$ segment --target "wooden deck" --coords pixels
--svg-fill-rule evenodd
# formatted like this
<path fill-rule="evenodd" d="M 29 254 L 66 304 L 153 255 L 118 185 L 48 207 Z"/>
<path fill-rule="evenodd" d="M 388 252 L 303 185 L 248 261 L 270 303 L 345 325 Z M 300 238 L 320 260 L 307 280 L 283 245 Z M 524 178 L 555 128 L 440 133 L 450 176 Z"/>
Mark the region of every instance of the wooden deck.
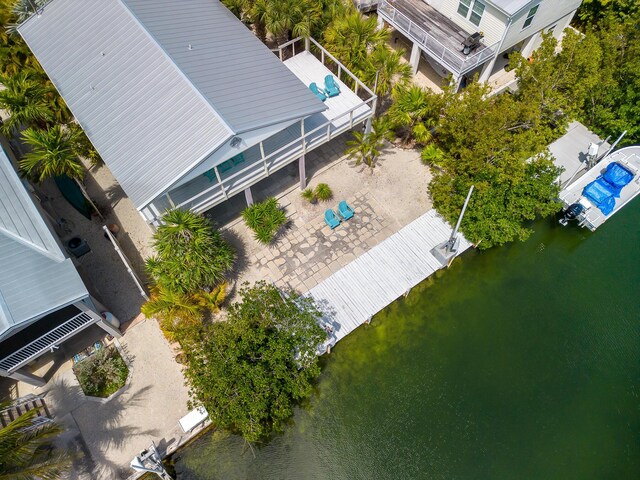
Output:
<path fill-rule="evenodd" d="M 430 250 L 448 239 L 453 229 L 433 209 L 426 213 L 361 256 L 310 290 L 307 295 L 313 298 L 325 314 L 323 323 L 332 327 L 333 331 L 330 335 L 327 344 L 332 345 L 350 333 L 395 300 L 442 267 L 438 260 L 431 254 Z M 458 255 L 468 249 L 472 245 L 462 236 Z"/>
<path fill-rule="evenodd" d="M 462 54 L 464 40 L 475 31 L 467 31 L 425 2 L 421 0 L 382 0 L 378 6 L 378 14 L 397 30 L 419 45 L 424 52 L 448 70 L 457 75 L 463 74 L 477 67 L 492 56 L 497 45 L 487 46 L 484 42 L 469 55 Z"/>

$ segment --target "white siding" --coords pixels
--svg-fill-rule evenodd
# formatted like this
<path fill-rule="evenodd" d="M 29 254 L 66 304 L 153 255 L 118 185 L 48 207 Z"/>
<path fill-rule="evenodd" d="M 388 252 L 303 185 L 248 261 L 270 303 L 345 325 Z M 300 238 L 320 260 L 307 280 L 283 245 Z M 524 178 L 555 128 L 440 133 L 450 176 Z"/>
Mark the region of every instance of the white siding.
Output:
<path fill-rule="evenodd" d="M 481 32 L 484 34 L 484 44 L 491 45 L 501 40 L 506 27 L 507 17 L 492 5 L 485 1 L 485 9 L 478 27 L 457 13 L 459 0 L 440 0 L 435 2 L 427 2 L 450 19 L 470 33 Z"/>
<path fill-rule="evenodd" d="M 562 23 L 556 28 L 560 28 L 567 23 L 565 17 L 575 11 L 581 3 L 581 0 L 542 0 L 538 1 L 532 1 L 515 16 L 508 30 L 502 47 L 502 51 L 506 50 L 542 30 L 545 30 L 557 23 Z M 523 29 L 524 23 L 531 8 L 539 3 L 539 7 L 536 13 L 533 21 L 529 27 Z M 558 31 L 553 33 L 557 35 Z"/>

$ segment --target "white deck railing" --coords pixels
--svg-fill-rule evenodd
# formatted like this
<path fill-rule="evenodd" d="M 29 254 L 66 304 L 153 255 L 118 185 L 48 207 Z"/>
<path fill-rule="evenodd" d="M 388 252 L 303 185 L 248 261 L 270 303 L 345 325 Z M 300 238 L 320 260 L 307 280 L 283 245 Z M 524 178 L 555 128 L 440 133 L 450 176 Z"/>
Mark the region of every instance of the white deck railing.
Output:
<path fill-rule="evenodd" d="M 228 176 L 223 178 L 218 169 L 213 167 L 218 181 L 185 200 L 174 203 L 170 192 L 165 196 L 173 208 L 188 208 L 197 212 L 202 212 L 240 192 L 295 160 L 302 155 L 373 116 L 376 107 L 377 95 L 351 72 L 328 51 L 312 38 L 306 39 L 299 37 L 281 45 L 273 51 L 284 61 L 286 49 L 291 49 L 293 56 L 304 51 L 317 50 L 316 57 L 327 68 L 333 66 L 340 81 L 344 82 L 343 76 L 350 78 L 354 86 L 352 90 L 363 101 L 348 110 L 326 121 L 309 131 L 305 131 L 304 119 L 300 121 L 300 136 L 272 152 L 265 152 L 264 141 L 258 144 L 261 158 Z M 359 114 L 364 106 L 368 106 L 367 110 Z M 303 42 L 304 48 L 295 47 Z"/>
<path fill-rule="evenodd" d="M 4 358 L 0 360 L 0 370 L 11 373 L 17 370 L 53 347 L 57 346 L 64 341 L 98 320 L 83 311 L 53 329 L 44 335 L 33 341 Z"/>
<path fill-rule="evenodd" d="M 382 0 L 378 6 L 378 13 L 385 20 L 410 39 L 416 42 L 433 58 L 437 61 L 445 68 L 457 76 L 459 76 L 472 70 L 494 55 L 499 43 L 497 42 L 489 46 L 482 45 L 481 50 L 472 55 L 462 57 L 460 52 L 452 49 L 443 44 L 391 4 L 386 0 Z"/>

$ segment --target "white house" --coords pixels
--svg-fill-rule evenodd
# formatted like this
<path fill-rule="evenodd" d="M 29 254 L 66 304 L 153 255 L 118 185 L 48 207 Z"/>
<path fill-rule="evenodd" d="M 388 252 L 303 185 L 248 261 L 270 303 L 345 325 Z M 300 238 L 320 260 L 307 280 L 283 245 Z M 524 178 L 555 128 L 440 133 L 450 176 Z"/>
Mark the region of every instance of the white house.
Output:
<path fill-rule="evenodd" d="M 15 171 L 4 150 L 0 148 L 0 376 L 9 377 L 38 386 L 44 385 L 44 380 L 32 374 L 28 367 L 31 362 L 55 349 L 63 342 L 94 324 L 115 336 L 120 336 L 119 330 L 105 321 L 99 313 L 76 269 L 42 215 L 37 205 Z"/>
<path fill-rule="evenodd" d="M 413 42 L 410 62 L 415 72 L 418 68 L 422 51 L 426 59 L 439 74 L 451 73 L 458 86 L 465 76 L 469 79 L 478 72 L 480 81 L 487 81 L 492 74 L 504 67 L 504 62 L 497 61 L 505 54 L 518 49 L 526 58 L 540 45 L 542 32 L 552 32 L 557 39 L 570 23 L 582 0 L 380 0 L 377 7 L 380 21 L 389 24 Z M 474 42 L 473 34 L 481 34 L 481 40 Z"/>
<path fill-rule="evenodd" d="M 217 0 L 52 0 L 18 28 L 104 161 L 147 222 L 155 224 L 164 211 L 175 206 L 203 212 L 243 191 L 249 204 L 252 200 L 251 186 L 294 161 L 299 161 L 301 187 L 306 184 L 305 153 L 358 124 L 369 123 L 377 100 L 373 92 L 312 39 L 288 42 L 273 53 Z M 332 75 L 340 87 L 340 94 L 321 101 L 309 88 L 311 82 L 323 87 L 327 75 Z"/>

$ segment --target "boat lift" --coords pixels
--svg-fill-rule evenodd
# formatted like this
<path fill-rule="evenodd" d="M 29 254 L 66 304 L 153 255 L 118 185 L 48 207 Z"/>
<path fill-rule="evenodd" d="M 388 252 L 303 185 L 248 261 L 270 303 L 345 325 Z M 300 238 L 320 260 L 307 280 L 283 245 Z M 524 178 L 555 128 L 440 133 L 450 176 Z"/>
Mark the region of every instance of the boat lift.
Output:
<path fill-rule="evenodd" d="M 162 461 L 162 459 L 153 441 L 150 446 L 150 447 L 140 452 L 140 454 L 133 459 L 130 464 L 131 468 L 137 472 L 155 473 L 157 475 L 163 480 L 173 480 L 164 467 Z"/>

